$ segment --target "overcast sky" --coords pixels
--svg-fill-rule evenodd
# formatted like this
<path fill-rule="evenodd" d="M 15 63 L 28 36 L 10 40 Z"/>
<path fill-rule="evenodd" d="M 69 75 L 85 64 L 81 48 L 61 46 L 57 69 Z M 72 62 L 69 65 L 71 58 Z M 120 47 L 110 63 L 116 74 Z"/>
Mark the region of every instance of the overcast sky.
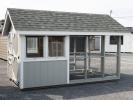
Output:
<path fill-rule="evenodd" d="M 118 21 L 125 26 L 128 26 L 133 27 L 133 0 L 0 0 L 0 19 L 4 19 L 6 10 L 8 8 L 15 8 L 32 9 L 47 10 L 60 11 L 75 12 L 92 13 L 105 14 L 109 14 L 111 9 L 112 11 L 112 17 L 116 19 Z"/>

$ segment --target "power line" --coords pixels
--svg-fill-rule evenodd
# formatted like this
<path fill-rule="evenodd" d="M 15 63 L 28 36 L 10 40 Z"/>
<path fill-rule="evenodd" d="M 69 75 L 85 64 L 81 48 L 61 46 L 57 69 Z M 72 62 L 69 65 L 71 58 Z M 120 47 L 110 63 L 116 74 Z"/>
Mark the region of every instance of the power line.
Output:
<path fill-rule="evenodd" d="M 115 18 L 133 18 L 133 16 L 121 16 L 119 17 L 112 17 Z"/>

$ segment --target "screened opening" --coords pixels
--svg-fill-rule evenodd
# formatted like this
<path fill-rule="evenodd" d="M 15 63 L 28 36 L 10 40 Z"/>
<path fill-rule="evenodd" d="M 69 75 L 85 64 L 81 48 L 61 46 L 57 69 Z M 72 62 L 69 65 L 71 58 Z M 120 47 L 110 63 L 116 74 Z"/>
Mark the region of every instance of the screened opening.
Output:
<path fill-rule="evenodd" d="M 70 71 L 69 69 L 70 81 L 73 82 L 78 82 L 82 81 L 80 79 L 88 80 L 88 79 L 92 78 L 96 78 L 96 79 L 100 78 L 111 77 L 117 76 L 119 74 L 118 69 L 119 66 L 118 65 L 119 54 L 117 54 L 121 51 L 117 50 L 120 48 L 120 45 L 117 42 L 121 42 L 120 41 L 119 38 L 117 38 L 116 47 L 115 45 L 116 51 L 115 53 L 105 53 L 106 46 L 105 45 L 105 36 L 81 36 L 79 39 L 79 36 L 73 36 L 71 37 L 70 38 L 70 58 L 69 63 Z M 80 46 L 83 49 L 82 51 L 80 48 Z M 82 44 L 82 40 L 84 41 Z"/>
<path fill-rule="evenodd" d="M 117 41 L 119 36 L 110 36 L 110 44 L 115 45 L 117 44 Z M 121 36 L 121 45 L 123 45 L 123 36 Z"/>
<path fill-rule="evenodd" d="M 48 39 L 49 49 L 49 56 L 52 57 L 64 56 L 64 36 L 50 36 L 48 37 L 49 41 Z"/>
<path fill-rule="evenodd" d="M 76 52 L 84 52 L 85 48 L 85 37 L 75 37 L 77 38 L 73 37 L 70 37 L 70 40 L 72 44 L 70 46 L 70 52 L 74 52 L 74 40 L 76 43 Z"/>
<path fill-rule="evenodd" d="M 27 36 L 26 39 L 26 56 L 29 57 L 43 57 L 43 37 L 31 36 Z"/>
<path fill-rule="evenodd" d="M 71 37 L 70 38 L 70 43 L 71 41 L 70 48 L 70 52 L 74 52 L 74 48 L 75 47 L 76 48 L 76 52 L 85 52 L 85 36 L 78 37 L 80 36 L 74 37 L 75 36 Z M 99 36 L 95 37 L 93 35 L 93 37 L 90 42 L 91 42 L 90 45 L 91 52 L 92 51 L 99 51 L 100 49 L 100 37 Z M 76 42 L 75 45 L 74 47 L 74 44 L 74 40 Z"/>

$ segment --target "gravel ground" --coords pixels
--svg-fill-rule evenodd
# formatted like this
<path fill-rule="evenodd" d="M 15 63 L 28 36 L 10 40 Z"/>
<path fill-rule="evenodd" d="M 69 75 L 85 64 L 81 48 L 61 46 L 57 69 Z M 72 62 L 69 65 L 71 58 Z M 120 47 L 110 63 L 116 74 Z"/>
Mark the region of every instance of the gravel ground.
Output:
<path fill-rule="evenodd" d="M 121 73 L 121 79 L 118 81 L 107 82 L 99 83 L 87 84 L 71 86 L 60 87 L 52 88 L 31 89 L 24 91 L 20 91 L 13 83 L 9 81 L 6 75 L 6 62 L 1 60 L 0 61 L 0 100 L 63 100 L 61 99 L 66 100 L 133 100 L 133 54 L 122 54 Z"/>

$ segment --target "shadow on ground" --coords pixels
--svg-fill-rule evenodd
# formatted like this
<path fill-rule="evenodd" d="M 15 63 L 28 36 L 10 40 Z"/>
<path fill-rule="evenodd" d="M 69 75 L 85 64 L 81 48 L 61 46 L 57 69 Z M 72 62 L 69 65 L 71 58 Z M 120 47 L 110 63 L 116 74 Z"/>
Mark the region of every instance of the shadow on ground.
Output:
<path fill-rule="evenodd" d="M 0 100 L 33 100 L 43 100 L 64 99 L 75 99 L 84 97 L 85 98 L 91 96 L 105 95 L 108 94 L 116 93 L 128 91 L 133 91 L 133 75 L 123 74 L 121 74 L 121 79 L 118 81 L 113 81 L 107 82 L 86 84 L 80 85 L 70 86 L 51 88 L 45 88 L 31 89 L 23 91 L 20 91 L 17 87 L 9 86 L 0 86 Z"/>

